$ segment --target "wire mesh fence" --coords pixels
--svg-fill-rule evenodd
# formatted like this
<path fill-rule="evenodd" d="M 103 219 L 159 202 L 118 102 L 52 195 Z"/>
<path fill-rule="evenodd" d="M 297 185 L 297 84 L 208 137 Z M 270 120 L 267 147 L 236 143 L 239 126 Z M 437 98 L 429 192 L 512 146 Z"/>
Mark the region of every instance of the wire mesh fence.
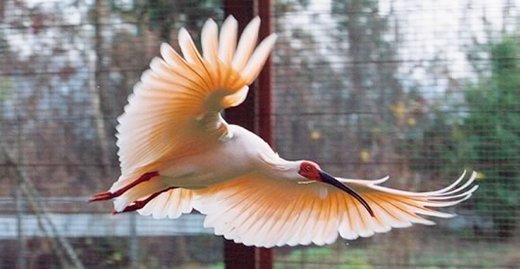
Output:
<path fill-rule="evenodd" d="M 283 268 L 520 268 L 518 252 L 518 177 L 514 163 L 518 149 L 514 146 L 518 131 L 516 124 L 519 82 L 518 3 L 513 1 L 496 2 L 476 1 L 420 1 L 309 1 L 305 2 L 278 2 L 275 9 L 276 28 L 281 35 L 275 55 L 276 69 L 276 135 L 277 146 L 282 155 L 294 158 L 314 158 L 334 174 L 357 178 L 378 178 L 390 174 L 389 185 L 417 190 L 434 189 L 456 177 L 465 169 L 478 171 L 480 188 L 471 200 L 456 208 L 457 218 L 437 221 L 437 227 L 415 227 L 347 242 L 341 240 L 329 248 L 282 249 L 276 251 L 275 267 Z"/>
<path fill-rule="evenodd" d="M 340 239 L 331 246 L 283 247 L 274 249 L 274 268 L 520 268 L 518 215 L 520 183 L 517 163 L 520 158 L 520 48 L 518 33 L 520 3 L 514 0 L 492 1 L 469 0 L 454 1 L 272 0 L 273 30 L 280 35 L 273 56 L 274 88 L 273 113 L 275 148 L 287 159 L 312 159 L 335 175 L 351 178 L 375 178 L 391 175 L 387 185 L 416 191 L 435 189 L 446 185 L 461 174 L 464 169 L 477 171 L 480 188 L 470 200 L 449 211 L 459 214 L 456 218 L 436 220 L 438 226 L 418 226 L 350 241 Z M 86 204 L 88 196 L 109 186 L 119 173 L 115 143 L 115 123 L 133 86 L 165 40 L 175 46 L 178 28 L 185 26 L 198 41 L 201 26 L 209 16 L 222 23 L 225 3 L 218 1 L 74 1 L 4 0 L 0 7 L 0 268 L 223 268 L 223 239 L 202 226 L 202 215 L 190 214 L 175 220 L 159 220 L 131 214 L 111 216 L 111 204 Z"/>

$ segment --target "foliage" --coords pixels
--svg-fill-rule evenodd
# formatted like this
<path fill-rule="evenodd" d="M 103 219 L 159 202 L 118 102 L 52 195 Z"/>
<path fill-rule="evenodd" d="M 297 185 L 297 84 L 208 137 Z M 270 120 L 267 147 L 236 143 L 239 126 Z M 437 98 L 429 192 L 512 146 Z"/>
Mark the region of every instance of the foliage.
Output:
<path fill-rule="evenodd" d="M 520 106 L 520 65 L 519 42 L 506 36 L 502 41 L 490 45 L 491 71 L 489 75 L 482 78 L 476 83 L 468 87 L 465 94 L 471 114 L 466 117 L 463 124 L 463 128 L 469 144 L 469 155 L 474 160 L 475 168 L 482 173 L 485 177 L 481 184 L 481 196 L 477 203 L 478 209 L 485 213 L 490 213 L 501 236 L 509 236 L 514 230 L 518 222 L 513 215 L 519 208 L 520 200 L 517 194 L 520 189 L 520 182 L 518 178 L 520 171 L 517 164 L 520 159 Z"/>
<path fill-rule="evenodd" d="M 509 237 L 514 231 L 518 223 L 514 215 L 519 208 L 520 200 L 517 194 L 520 188 L 520 169 L 517 164 L 520 159 L 520 71 L 519 44 L 517 40 L 505 36 L 503 39 L 486 47 L 489 57 L 488 68 L 489 72 L 481 74 L 476 82 L 468 84 L 464 90 L 464 97 L 467 104 L 466 111 L 456 111 L 449 114 L 437 111 L 434 115 L 431 125 L 424 131 L 422 139 L 411 141 L 408 145 L 412 153 L 412 169 L 425 172 L 441 171 L 441 174 L 454 174 L 463 167 L 473 169 L 479 172 L 480 188 L 475 197 L 475 204 L 478 211 L 484 216 L 491 216 L 495 228 L 499 236 Z M 482 60 L 474 64 L 482 64 Z"/>
<path fill-rule="evenodd" d="M 466 144 L 464 141 L 466 137 L 458 123 L 451 121 L 454 116 L 452 113 L 441 112 L 437 107 L 432 110 L 433 116 L 429 123 L 425 126 L 421 136 L 408 138 L 401 146 L 400 152 L 409 154 L 410 162 L 410 169 L 427 173 L 439 173 L 443 175 L 450 175 L 461 173 L 461 169 L 465 168 L 468 157 L 464 155 Z"/>

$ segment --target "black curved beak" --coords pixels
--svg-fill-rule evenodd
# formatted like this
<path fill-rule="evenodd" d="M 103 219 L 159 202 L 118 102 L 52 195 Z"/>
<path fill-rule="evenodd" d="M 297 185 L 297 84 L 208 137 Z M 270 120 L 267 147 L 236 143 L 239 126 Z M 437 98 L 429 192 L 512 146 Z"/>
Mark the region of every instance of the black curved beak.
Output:
<path fill-rule="evenodd" d="M 352 189 L 343 184 L 332 176 L 322 171 L 319 172 L 321 178 L 323 182 L 327 183 L 347 193 L 352 196 L 360 202 L 366 209 L 372 217 L 375 217 L 373 210 L 372 210 L 367 202 L 363 199 L 361 195 L 356 192 Z"/>

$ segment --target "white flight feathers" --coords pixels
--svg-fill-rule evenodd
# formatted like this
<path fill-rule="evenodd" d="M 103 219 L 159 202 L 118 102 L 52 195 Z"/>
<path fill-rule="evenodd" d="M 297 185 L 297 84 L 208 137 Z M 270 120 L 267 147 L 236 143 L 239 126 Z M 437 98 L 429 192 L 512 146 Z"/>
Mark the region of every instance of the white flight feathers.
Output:
<path fill-rule="evenodd" d="M 209 18 L 202 29 L 202 56 L 199 52 L 187 30 L 181 28 L 178 34 L 178 41 L 182 56 L 169 45 L 164 42 L 160 48 L 162 58 L 155 57 L 151 62 L 150 69 L 144 72 L 139 83 L 134 86 L 134 92 L 130 97 L 122 115 L 118 119 L 118 153 L 121 165 L 122 175 L 114 189 L 141 174 L 156 168 L 153 164 L 158 162 L 166 155 L 183 154 L 181 142 L 185 145 L 190 143 L 199 144 L 199 141 L 190 141 L 188 135 L 194 127 L 187 122 L 207 118 L 207 125 L 217 129 L 202 130 L 209 134 L 221 133 L 227 131 L 222 129 L 218 115 L 220 110 L 241 104 L 247 96 L 248 87 L 259 74 L 276 41 L 276 34 L 269 35 L 255 48 L 258 38 L 260 20 L 257 16 L 248 24 L 237 43 L 238 24 L 234 17 L 229 16 L 223 24 L 219 34 L 217 24 Z M 184 130 L 181 135 L 177 130 Z M 163 139 L 170 135 L 170 140 Z"/>
<path fill-rule="evenodd" d="M 194 208 L 207 215 L 204 225 L 215 229 L 215 233 L 223 236 L 228 239 L 248 245 L 267 247 L 290 245 L 305 245 L 313 243 L 319 245 L 334 243 L 338 236 L 350 240 L 360 237 L 368 237 L 378 233 L 388 232 L 393 228 L 402 228 L 409 227 L 413 224 L 433 225 L 434 221 L 424 218 L 429 216 L 443 218 L 453 217 L 454 214 L 437 211 L 431 208 L 449 207 L 468 199 L 478 186 L 470 187 L 476 178 L 475 172 L 464 182 L 467 173 L 463 173 L 461 177 L 447 187 L 433 192 L 414 192 L 398 190 L 378 185 L 384 182 L 388 177 L 377 180 L 362 180 L 342 179 L 343 183 L 353 189 L 363 197 L 374 211 L 374 217 L 370 216 L 358 201 L 338 189 L 318 182 L 314 184 L 296 184 L 285 181 L 281 182 L 274 178 L 256 175 L 249 180 L 243 179 L 237 182 L 226 182 L 218 185 L 219 190 L 197 192 Z"/>
<path fill-rule="evenodd" d="M 230 16 L 223 22 L 219 37 L 217 24 L 211 19 L 207 20 L 202 29 L 201 37 L 202 49 L 202 57 L 209 65 L 217 65 L 218 60 L 225 65 L 230 65 L 235 71 L 239 72 L 241 77 L 248 84 L 252 83 L 259 73 L 270 53 L 276 41 L 277 37 L 275 33 L 271 34 L 267 37 L 257 46 L 258 35 L 260 24 L 260 18 L 256 17 L 246 26 L 238 42 L 237 37 L 238 24 L 234 16 Z M 184 59 L 189 63 L 200 61 L 201 58 L 187 30 L 181 27 L 178 38 L 180 48 L 183 54 Z M 165 50 L 164 46 L 170 46 L 163 42 L 161 50 L 163 57 L 165 57 Z"/>

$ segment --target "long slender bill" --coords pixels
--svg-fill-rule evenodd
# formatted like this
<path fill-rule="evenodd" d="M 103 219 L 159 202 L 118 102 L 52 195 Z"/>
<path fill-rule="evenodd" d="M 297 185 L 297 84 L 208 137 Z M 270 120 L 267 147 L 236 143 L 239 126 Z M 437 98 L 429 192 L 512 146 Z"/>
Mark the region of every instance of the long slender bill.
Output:
<path fill-rule="evenodd" d="M 373 210 L 372 210 L 367 202 L 363 199 L 361 195 L 354 191 L 354 190 L 343 184 L 332 176 L 322 171 L 319 172 L 321 178 L 323 182 L 331 185 L 337 188 L 338 188 L 352 196 L 360 202 L 366 209 L 372 217 L 375 217 Z"/>

